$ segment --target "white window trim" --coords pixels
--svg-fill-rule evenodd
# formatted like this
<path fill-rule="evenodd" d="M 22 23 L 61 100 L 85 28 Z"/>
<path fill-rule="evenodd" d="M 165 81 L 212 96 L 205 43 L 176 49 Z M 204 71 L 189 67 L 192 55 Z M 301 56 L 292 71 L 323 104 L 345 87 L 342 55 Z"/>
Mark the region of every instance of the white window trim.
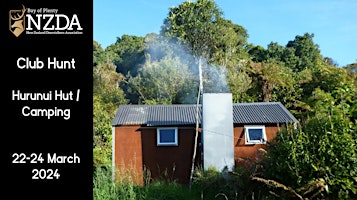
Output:
<path fill-rule="evenodd" d="M 265 126 L 263 125 L 246 125 L 245 127 L 244 125 L 245 140 L 245 144 L 266 144 L 267 139 L 266 138 L 266 133 Z M 256 128 L 260 128 L 262 129 L 263 139 L 258 141 L 259 140 L 250 140 L 249 137 L 248 130 L 251 129 L 258 129 Z"/>
<path fill-rule="evenodd" d="M 162 128 L 157 128 L 157 146 L 178 146 L 178 128 L 176 127 L 166 127 Z M 160 142 L 160 130 L 166 130 L 168 129 L 172 130 L 173 128 L 175 131 L 175 142 L 171 143 L 164 143 Z"/>

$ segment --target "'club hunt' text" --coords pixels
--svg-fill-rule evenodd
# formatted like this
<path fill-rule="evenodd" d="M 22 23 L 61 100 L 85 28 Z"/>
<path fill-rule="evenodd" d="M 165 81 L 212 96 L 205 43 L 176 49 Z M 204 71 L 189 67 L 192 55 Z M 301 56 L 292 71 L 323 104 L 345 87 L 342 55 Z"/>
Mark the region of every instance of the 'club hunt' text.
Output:
<path fill-rule="evenodd" d="M 55 57 L 51 58 L 49 57 L 47 58 L 47 62 L 45 61 L 40 60 L 39 56 L 34 59 L 33 60 L 28 57 L 21 57 L 17 59 L 17 67 L 20 69 L 41 69 L 45 68 L 50 69 L 75 69 L 75 62 L 74 58 L 72 58 L 69 60 L 60 60 Z"/>

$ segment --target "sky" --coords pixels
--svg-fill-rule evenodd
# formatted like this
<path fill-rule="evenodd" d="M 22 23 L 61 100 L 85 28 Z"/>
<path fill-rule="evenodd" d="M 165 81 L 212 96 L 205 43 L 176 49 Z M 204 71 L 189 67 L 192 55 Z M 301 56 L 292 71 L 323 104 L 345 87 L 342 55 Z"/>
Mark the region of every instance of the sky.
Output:
<path fill-rule="evenodd" d="M 298 35 L 302 36 L 306 33 L 314 34 L 313 40 L 315 44 L 318 44 L 321 54 L 325 57 L 330 57 L 340 66 L 345 66 L 352 63 L 357 62 L 357 0 L 214 0 L 218 7 L 222 10 L 224 18 L 244 27 L 247 31 L 249 35 L 247 42 L 267 48 L 268 43 L 275 42 L 284 46 Z M 178 6 L 186 0 L 131 0 L 127 1 L 111 0 L 94 0 L 94 19 L 93 29 L 94 40 L 98 42 L 103 48 L 115 43 L 117 39 L 124 35 L 144 36 L 150 33 L 159 33 L 164 20 L 168 15 L 170 6 Z"/>

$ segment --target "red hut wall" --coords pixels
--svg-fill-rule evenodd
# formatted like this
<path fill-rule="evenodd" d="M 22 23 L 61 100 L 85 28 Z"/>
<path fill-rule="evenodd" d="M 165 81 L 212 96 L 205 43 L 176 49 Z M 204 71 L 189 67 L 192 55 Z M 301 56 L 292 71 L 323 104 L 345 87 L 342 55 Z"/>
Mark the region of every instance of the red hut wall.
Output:
<path fill-rule="evenodd" d="M 116 177 L 116 180 L 121 180 L 119 179 L 124 177 L 130 175 L 135 183 L 142 185 L 143 183 L 143 175 L 142 170 L 143 172 L 142 143 L 142 139 L 141 135 L 140 126 L 121 126 L 119 127 L 115 127 L 115 135 L 114 148 L 115 164 L 116 170 L 120 173 L 115 175 L 121 177 Z"/>
<path fill-rule="evenodd" d="M 188 184 L 189 182 L 190 175 L 192 163 L 192 158 L 194 146 L 195 133 L 195 129 L 190 127 L 178 127 L 178 146 L 157 146 L 157 128 L 142 128 L 142 137 L 143 163 L 146 169 L 150 170 L 152 178 L 161 178 L 165 179 L 174 180 L 180 183 L 184 184 Z M 197 150 L 196 163 L 200 163 L 201 156 L 199 150 Z"/>
<path fill-rule="evenodd" d="M 238 166 L 245 167 L 249 167 L 255 162 L 262 159 L 263 157 L 259 150 L 260 148 L 265 149 L 266 149 L 266 144 L 245 144 L 245 140 L 244 127 L 243 125 L 241 126 L 235 126 L 234 129 L 234 144 L 235 164 L 237 168 Z M 281 129 L 277 126 L 271 125 L 265 125 L 265 127 L 266 137 L 267 141 L 271 141 L 276 135 L 279 129 Z"/>
<path fill-rule="evenodd" d="M 144 183 L 144 170 L 149 170 L 151 178 L 154 179 L 163 178 L 177 181 L 179 183 L 185 184 L 189 183 L 189 179 L 191 170 L 195 136 L 195 128 L 191 127 L 178 127 L 178 146 L 157 146 L 157 127 L 126 126 L 115 127 L 115 164 L 118 169 L 123 169 L 135 177 L 135 182 L 141 185 Z M 196 160 L 196 167 L 201 163 L 201 153 L 198 146 Z M 198 142 L 200 142 L 201 134 L 199 131 L 199 137 Z"/>
<path fill-rule="evenodd" d="M 174 180 L 180 183 L 185 184 L 189 183 L 189 179 L 191 170 L 193 150 L 195 135 L 195 127 L 178 127 L 178 146 L 157 146 L 157 127 L 127 126 L 115 127 L 115 164 L 118 170 L 125 169 L 130 172 L 133 177 L 135 182 L 142 185 L 144 181 L 143 173 L 144 169 L 149 170 L 153 179 L 162 178 Z M 244 125 L 234 127 L 234 156 L 236 166 L 250 167 L 256 160 L 263 158 L 259 153 L 259 148 L 266 149 L 266 144 L 245 145 Z M 269 142 L 275 137 L 279 127 L 272 125 L 265 125 L 266 137 Z M 199 145 L 201 141 L 201 132 L 199 132 L 198 147 L 195 165 L 198 166 L 201 164 L 201 153 Z"/>

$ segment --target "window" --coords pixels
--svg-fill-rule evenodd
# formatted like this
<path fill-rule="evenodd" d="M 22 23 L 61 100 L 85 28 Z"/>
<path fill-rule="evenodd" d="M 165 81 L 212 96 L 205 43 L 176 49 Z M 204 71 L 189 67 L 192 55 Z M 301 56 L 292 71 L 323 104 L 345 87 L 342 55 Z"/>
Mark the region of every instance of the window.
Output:
<path fill-rule="evenodd" d="M 178 133 L 177 128 L 158 128 L 157 131 L 157 145 L 160 146 L 177 146 L 178 144 Z"/>
<path fill-rule="evenodd" d="M 264 144 L 266 143 L 266 139 L 265 126 L 246 126 L 244 127 L 245 131 L 245 143 L 248 144 Z"/>

